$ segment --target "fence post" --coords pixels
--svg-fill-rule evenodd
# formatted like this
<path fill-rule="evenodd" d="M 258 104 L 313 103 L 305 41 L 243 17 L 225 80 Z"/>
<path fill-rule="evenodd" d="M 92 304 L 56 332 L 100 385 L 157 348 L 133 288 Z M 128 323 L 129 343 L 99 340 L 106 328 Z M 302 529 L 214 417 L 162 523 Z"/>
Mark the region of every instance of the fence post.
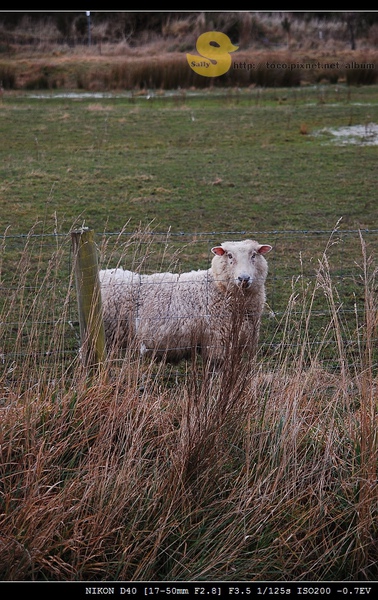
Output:
<path fill-rule="evenodd" d="M 71 232 L 73 252 L 80 327 L 82 357 L 85 366 L 91 370 L 96 367 L 100 368 L 106 359 L 105 335 L 102 312 L 101 294 L 99 281 L 97 251 L 94 239 L 94 231 L 87 227 Z"/>

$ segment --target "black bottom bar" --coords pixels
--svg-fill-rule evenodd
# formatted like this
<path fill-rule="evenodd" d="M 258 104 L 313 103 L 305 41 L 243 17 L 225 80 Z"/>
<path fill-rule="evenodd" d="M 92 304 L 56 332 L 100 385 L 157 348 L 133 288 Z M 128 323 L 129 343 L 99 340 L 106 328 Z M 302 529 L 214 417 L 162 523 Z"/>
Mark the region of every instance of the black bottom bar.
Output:
<path fill-rule="evenodd" d="M 59 593 L 61 597 L 73 600 L 95 596 L 124 598 L 157 597 L 161 598 L 174 597 L 202 598 L 206 597 L 239 598 L 284 597 L 300 597 L 333 598 L 369 596 L 374 598 L 378 590 L 378 582 L 359 581 L 355 582 L 314 582 L 308 581 L 300 582 L 212 582 L 208 581 L 202 582 L 69 582 L 54 582 L 25 581 L 21 582 L 0 582 L 0 597 L 5 600 L 13 598 L 15 594 L 35 594 L 38 600 L 50 599 Z"/>

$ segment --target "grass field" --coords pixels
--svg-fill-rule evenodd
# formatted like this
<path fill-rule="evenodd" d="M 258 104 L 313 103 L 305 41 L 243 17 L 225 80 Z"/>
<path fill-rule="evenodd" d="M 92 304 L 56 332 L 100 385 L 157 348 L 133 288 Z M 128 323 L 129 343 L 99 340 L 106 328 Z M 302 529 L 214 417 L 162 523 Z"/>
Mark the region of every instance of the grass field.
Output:
<path fill-rule="evenodd" d="M 372 123 L 378 123 L 377 86 L 355 88 L 341 85 L 284 89 L 210 90 L 202 95 L 186 92 L 146 97 L 34 97 L 14 92 L 4 94 L 0 106 L 2 138 L 1 155 L 1 357 L 0 572 L 2 579 L 97 580 L 350 580 L 378 578 L 377 517 L 377 280 L 377 146 L 372 143 Z M 216 378 L 196 359 L 177 368 L 142 363 L 132 349 L 123 362 L 110 358 L 103 372 L 89 382 L 80 364 L 68 232 L 82 222 L 96 230 L 102 264 L 142 265 L 148 270 L 175 265 L 176 269 L 208 265 L 210 244 L 228 238 L 227 232 L 244 232 L 274 246 L 269 262 L 268 304 L 273 315 L 264 317 L 261 352 L 255 365 L 234 356 Z M 330 128 L 363 126 L 366 135 L 357 143 L 337 144 Z M 123 231 L 134 234 L 110 236 L 103 233 Z"/>
<path fill-rule="evenodd" d="M 98 231 L 116 231 L 129 220 L 131 229 L 154 220 L 158 228 L 179 231 L 306 229 L 331 229 L 342 216 L 343 226 L 351 228 L 374 228 L 377 221 L 376 186 L 376 146 L 336 145 L 326 136 L 316 136 L 317 132 L 325 127 L 343 127 L 377 121 L 377 87 L 354 88 L 332 87 L 295 89 L 210 92 L 204 97 L 192 97 L 184 93 L 165 98 L 55 99 L 38 99 L 15 95 L 4 98 L 0 110 L 4 143 L 1 150 L 1 201 L 2 229 L 11 226 L 10 233 L 27 233 L 37 220 L 40 224 L 37 231 L 52 231 L 58 223 L 61 230 L 69 228 L 75 219 L 84 220 Z"/>

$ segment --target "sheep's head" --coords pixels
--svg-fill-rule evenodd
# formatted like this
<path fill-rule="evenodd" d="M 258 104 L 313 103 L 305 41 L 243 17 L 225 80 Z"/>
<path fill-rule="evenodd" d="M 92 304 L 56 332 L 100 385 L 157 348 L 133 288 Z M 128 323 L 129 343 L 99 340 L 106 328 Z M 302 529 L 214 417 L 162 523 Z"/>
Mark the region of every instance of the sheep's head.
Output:
<path fill-rule="evenodd" d="M 253 240 L 223 242 L 220 246 L 213 247 L 212 251 L 215 256 L 212 261 L 212 270 L 216 284 L 223 289 L 229 289 L 233 286 L 246 292 L 264 284 L 268 270 L 267 263 L 263 255 L 269 252 L 273 248 L 269 245 L 263 245 Z"/>

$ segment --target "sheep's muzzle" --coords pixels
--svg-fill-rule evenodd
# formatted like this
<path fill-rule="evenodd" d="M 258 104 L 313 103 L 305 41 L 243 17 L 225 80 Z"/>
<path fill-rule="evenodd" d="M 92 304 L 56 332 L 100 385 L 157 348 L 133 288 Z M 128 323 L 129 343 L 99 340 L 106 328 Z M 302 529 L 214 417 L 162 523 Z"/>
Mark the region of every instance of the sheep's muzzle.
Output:
<path fill-rule="evenodd" d="M 252 282 L 251 277 L 248 275 L 242 275 L 238 277 L 237 285 L 241 288 L 243 289 L 247 289 L 251 286 Z"/>

